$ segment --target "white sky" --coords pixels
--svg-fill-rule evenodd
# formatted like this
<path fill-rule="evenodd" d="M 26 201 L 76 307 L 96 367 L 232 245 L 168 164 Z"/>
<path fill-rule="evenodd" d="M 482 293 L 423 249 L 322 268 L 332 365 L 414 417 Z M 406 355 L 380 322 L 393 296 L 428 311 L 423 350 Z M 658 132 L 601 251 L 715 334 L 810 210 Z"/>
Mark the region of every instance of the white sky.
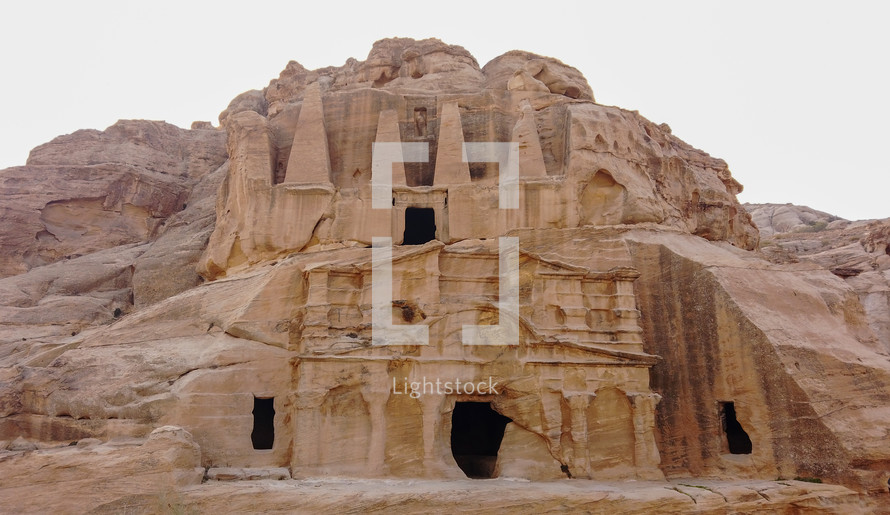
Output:
<path fill-rule="evenodd" d="M 292 58 L 309 68 L 343 64 L 349 56 L 364 60 L 374 41 L 386 37 L 435 37 L 467 48 L 481 64 L 513 48 L 556 57 L 584 72 L 599 103 L 637 110 L 655 123 L 668 122 L 676 136 L 728 162 L 735 178 L 745 185 L 740 201 L 802 204 L 850 219 L 889 217 L 890 168 L 886 155 L 890 133 L 890 3 L 884 2 L 607 2 L 551 1 L 490 3 L 481 1 L 347 2 L 296 2 L 282 2 L 23 2 L 5 2 L 0 10 L 0 168 L 23 164 L 31 147 L 81 128 L 103 128 L 125 118 L 159 119 L 187 128 L 193 120 L 217 120 L 217 116 L 240 91 L 264 88 Z"/>

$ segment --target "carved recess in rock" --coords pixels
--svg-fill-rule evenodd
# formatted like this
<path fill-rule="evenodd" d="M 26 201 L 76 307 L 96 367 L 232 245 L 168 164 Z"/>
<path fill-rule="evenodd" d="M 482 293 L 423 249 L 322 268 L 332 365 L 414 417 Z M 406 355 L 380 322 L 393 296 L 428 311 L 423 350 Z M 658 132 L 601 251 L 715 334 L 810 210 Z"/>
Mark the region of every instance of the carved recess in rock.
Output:
<path fill-rule="evenodd" d="M 624 187 L 617 183 L 607 171 L 599 169 L 583 187 L 580 197 L 581 223 L 592 225 L 613 225 L 619 223 L 622 219 L 622 211 L 625 203 L 626 191 Z"/>

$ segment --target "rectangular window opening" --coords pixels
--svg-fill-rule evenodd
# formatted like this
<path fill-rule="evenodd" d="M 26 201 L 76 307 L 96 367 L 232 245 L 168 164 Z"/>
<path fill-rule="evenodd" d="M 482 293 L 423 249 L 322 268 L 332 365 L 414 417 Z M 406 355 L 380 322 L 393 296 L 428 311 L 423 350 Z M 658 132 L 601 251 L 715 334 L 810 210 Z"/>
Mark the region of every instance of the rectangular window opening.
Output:
<path fill-rule="evenodd" d="M 721 425 L 725 436 L 728 449 L 731 454 L 751 454 L 753 446 L 749 436 L 737 419 L 733 400 L 724 402 L 719 402 L 719 410 L 721 421 Z"/>
<path fill-rule="evenodd" d="M 431 208 L 420 208 L 408 207 L 405 212 L 405 229 L 403 241 L 403 245 L 420 245 L 436 239 L 435 211 Z"/>
<path fill-rule="evenodd" d="M 268 398 L 262 398 L 254 397 L 253 420 L 253 429 L 251 436 L 253 448 L 257 450 L 268 450 L 273 448 L 274 440 L 274 418 L 275 414 L 274 403 L 274 397 Z"/>

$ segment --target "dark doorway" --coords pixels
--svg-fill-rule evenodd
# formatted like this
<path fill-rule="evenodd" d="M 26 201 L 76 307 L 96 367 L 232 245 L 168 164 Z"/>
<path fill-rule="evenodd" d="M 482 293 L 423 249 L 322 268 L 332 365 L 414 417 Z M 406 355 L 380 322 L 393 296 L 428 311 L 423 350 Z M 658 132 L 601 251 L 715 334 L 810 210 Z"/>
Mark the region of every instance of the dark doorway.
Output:
<path fill-rule="evenodd" d="M 408 207 L 405 213 L 405 228 L 403 245 L 419 245 L 436 239 L 435 211 L 431 208 L 416 208 Z"/>
<path fill-rule="evenodd" d="M 273 449 L 274 439 L 274 398 L 256 398 L 255 396 L 253 413 L 254 421 L 253 429 L 251 436 L 253 448 L 259 450 Z"/>
<path fill-rule="evenodd" d="M 497 455 L 504 435 L 505 425 L 513 420 L 496 412 L 492 409 L 490 403 L 480 402 L 457 402 L 452 415 L 451 446 L 453 456 L 460 469 L 470 478 L 491 478 L 496 477 Z"/>
<path fill-rule="evenodd" d="M 734 402 L 720 402 L 720 410 L 722 427 L 727 439 L 729 452 L 732 454 L 750 454 L 752 451 L 752 443 L 748 435 L 737 420 Z"/>

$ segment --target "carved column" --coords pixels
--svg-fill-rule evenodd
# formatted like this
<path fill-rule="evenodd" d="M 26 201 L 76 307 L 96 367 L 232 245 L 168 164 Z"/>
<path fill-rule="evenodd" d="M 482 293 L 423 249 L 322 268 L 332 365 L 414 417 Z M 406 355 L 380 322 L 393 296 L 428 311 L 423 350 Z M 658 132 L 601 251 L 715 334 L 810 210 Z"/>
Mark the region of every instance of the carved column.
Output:
<path fill-rule="evenodd" d="M 588 438 L 587 412 L 591 394 L 584 392 L 564 392 L 564 396 L 568 402 L 570 408 L 571 418 L 571 433 L 573 444 L 573 466 L 571 470 L 572 474 L 576 477 L 589 477 Z"/>
<path fill-rule="evenodd" d="M 614 277 L 615 291 L 612 298 L 613 302 L 613 313 L 616 318 L 616 328 L 628 332 L 624 335 L 636 342 L 639 336 L 630 336 L 631 334 L 638 335 L 640 329 L 639 324 L 640 313 L 637 309 L 636 304 L 636 298 L 634 294 L 633 287 L 634 280 L 639 276 L 639 273 L 631 269 L 621 268 L 614 271 Z"/>
<path fill-rule="evenodd" d="M 385 469 L 386 426 L 385 409 L 390 393 L 389 389 L 381 390 L 377 389 L 363 388 L 361 394 L 369 408 L 371 431 L 367 460 L 367 469 L 370 474 L 375 475 L 384 475 Z"/>
<path fill-rule="evenodd" d="M 628 396 L 632 402 L 633 408 L 633 418 L 635 438 L 635 462 L 638 476 L 642 479 L 659 479 L 665 477 L 659 468 L 660 456 L 654 436 L 655 420 L 655 407 L 662 397 L 655 393 L 629 393 Z"/>
<path fill-rule="evenodd" d="M 423 465 L 424 471 L 427 477 L 436 477 L 443 467 L 440 457 L 436 452 L 436 433 L 439 426 L 442 411 L 442 407 L 445 396 L 443 395 L 428 394 L 420 396 L 422 415 L 423 460 Z"/>
<path fill-rule="evenodd" d="M 543 426 L 551 451 L 553 455 L 564 459 L 563 453 L 561 448 L 562 422 L 562 415 L 560 385 L 562 379 L 548 379 L 543 381 L 543 385 L 541 389 L 541 399 L 543 414 Z"/>
<path fill-rule="evenodd" d="M 320 465 L 320 457 L 321 413 L 320 408 L 327 391 L 309 391 L 292 394 L 292 404 L 294 408 L 294 447 L 291 462 L 291 473 L 296 476 L 300 469 L 311 469 Z"/>

